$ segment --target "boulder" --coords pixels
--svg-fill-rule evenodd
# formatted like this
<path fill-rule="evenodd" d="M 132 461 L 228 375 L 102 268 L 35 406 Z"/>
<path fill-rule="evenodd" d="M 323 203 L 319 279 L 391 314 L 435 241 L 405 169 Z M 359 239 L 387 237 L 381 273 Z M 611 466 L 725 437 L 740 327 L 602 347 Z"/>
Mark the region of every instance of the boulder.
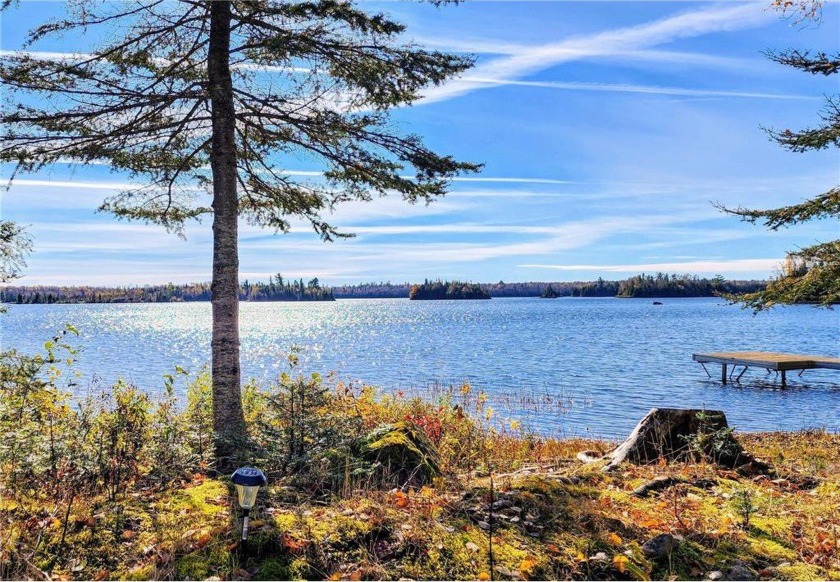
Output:
<path fill-rule="evenodd" d="M 645 556 L 654 560 L 668 557 L 678 545 L 677 539 L 672 534 L 660 534 L 650 539 L 644 543 L 641 549 Z"/>
<path fill-rule="evenodd" d="M 757 573 L 744 563 L 737 560 L 729 569 L 727 573 L 727 579 L 731 581 L 751 581 L 757 579 Z"/>

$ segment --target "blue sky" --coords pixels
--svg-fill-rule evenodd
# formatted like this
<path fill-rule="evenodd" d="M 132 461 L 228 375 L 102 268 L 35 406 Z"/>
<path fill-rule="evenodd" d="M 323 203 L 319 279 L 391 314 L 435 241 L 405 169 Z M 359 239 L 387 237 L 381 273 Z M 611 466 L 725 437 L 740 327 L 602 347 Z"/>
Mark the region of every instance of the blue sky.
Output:
<path fill-rule="evenodd" d="M 407 204 L 395 196 L 339 207 L 331 221 L 358 235 L 355 239 L 324 244 L 303 224 L 284 236 L 243 224 L 241 232 L 241 277 L 256 280 L 278 272 L 290 277 L 319 277 L 328 284 L 386 280 L 401 282 L 435 277 L 495 281 L 619 279 L 643 271 L 688 272 L 732 278 L 770 277 L 786 250 L 839 236 L 837 221 L 821 221 L 774 233 L 721 214 L 710 202 L 764 208 L 794 203 L 832 188 L 840 178 L 838 150 L 794 154 L 770 142 L 760 126 L 798 129 L 818 123 L 823 94 L 838 93 L 838 78 L 813 77 L 772 63 L 761 54 L 764 49 L 804 48 L 834 52 L 840 50 L 840 10 L 833 4 L 825 8 L 821 27 L 796 25 L 753 2 L 475 2 L 439 9 L 415 2 L 365 3 L 371 10 L 384 10 L 408 25 L 408 37 L 428 47 L 477 55 L 477 66 L 458 80 L 428 91 L 424 100 L 393 115 L 396 128 L 423 135 L 430 146 L 463 159 L 486 163 L 482 174 L 454 182 L 450 195 L 428 206 Z M 17 180 L 2 200 L 2 217 L 28 225 L 36 246 L 21 284 L 135 284 L 210 280 L 211 262 L 210 220 L 188 226 L 185 241 L 155 226 L 122 222 L 94 211 L 102 200 L 125 185 L 126 178 L 103 167 L 62 166 Z M 22 2 L 20 8 L 2 15 L 0 50 L 18 50 L 22 32 L 63 6 L 52 2 Z M 34 51 L 75 52 L 89 49 L 89 40 L 67 40 L 36 46 Z M 287 170 L 309 174 L 319 168 L 301 164 Z"/>

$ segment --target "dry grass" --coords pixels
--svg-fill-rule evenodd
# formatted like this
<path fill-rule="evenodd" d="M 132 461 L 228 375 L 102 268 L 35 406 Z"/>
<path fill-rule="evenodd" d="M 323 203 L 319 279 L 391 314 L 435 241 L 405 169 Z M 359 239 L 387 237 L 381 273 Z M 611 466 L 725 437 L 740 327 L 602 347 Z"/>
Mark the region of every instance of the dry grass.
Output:
<path fill-rule="evenodd" d="M 840 579 L 840 435 L 812 431 L 740 435 L 748 451 L 772 464 L 777 475 L 748 477 L 707 464 L 627 466 L 609 475 L 574 461 L 576 452 L 605 446 L 595 441 L 537 441 L 505 435 L 492 438 L 495 465 L 519 469 L 493 472 L 493 499 L 486 467 L 415 490 L 397 491 L 358 490 L 327 503 L 304 499 L 277 484 L 262 495 L 246 554 L 236 542 L 237 526 L 227 483 L 198 477 L 175 490 L 159 492 L 132 491 L 116 506 L 91 498 L 77 504 L 64 547 L 57 546 L 61 520 L 37 510 L 46 501 L 35 499 L 28 508 L 3 500 L 0 542 L 6 553 L 26 546 L 26 528 L 40 529 L 39 551 L 30 557 L 29 576 L 59 579 L 201 579 L 213 576 L 228 579 L 477 579 L 644 579 L 697 579 L 716 569 L 724 572 L 740 561 L 762 579 Z M 682 540 L 670 556 L 655 562 L 646 558 L 639 548 L 648 538 L 668 532 Z M 633 488 L 663 474 L 687 481 L 643 499 L 632 494 Z M 480 522 L 488 519 L 486 505 L 507 498 L 518 512 L 502 507 L 494 514 L 492 537 Z"/>

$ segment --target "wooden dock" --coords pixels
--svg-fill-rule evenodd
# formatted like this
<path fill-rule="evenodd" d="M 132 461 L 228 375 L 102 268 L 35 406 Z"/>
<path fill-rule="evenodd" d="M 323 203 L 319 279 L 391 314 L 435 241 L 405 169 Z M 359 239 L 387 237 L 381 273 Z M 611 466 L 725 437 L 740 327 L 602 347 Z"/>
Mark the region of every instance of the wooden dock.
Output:
<path fill-rule="evenodd" d="M 706 363 L 721 363 L 721 380 L 722 384 L 727 384 L 727 367 L 732 366 L 732 375 L 738 365 L 744 368 L 734 381 L 738 382 L 749 367 L 759 367 L 771 371 L 775 371 L 781 374 L 781 387 L 787 387 L 786 372 L 791 370 L 798 371 L 801 375 L 804 370 L 820 368 L 840 370 L 840 358 L 763 352 L 718 352 L 714 353 L 693 354 L 693 360 L 700 363 L 705 368 Z"/>

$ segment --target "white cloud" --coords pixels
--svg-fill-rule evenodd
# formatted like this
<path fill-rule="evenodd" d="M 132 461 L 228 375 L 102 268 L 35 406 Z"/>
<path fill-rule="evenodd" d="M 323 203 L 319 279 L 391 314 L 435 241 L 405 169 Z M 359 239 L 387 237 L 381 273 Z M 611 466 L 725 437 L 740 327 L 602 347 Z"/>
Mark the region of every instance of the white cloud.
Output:
<path fill-rule="evenodd" d="M 781 263 L 781 258 L 756 258 L 752 259 L 712 260 L 614 265 L 575 264 L 571 265 L 557 264 L 522 264 L 517 266 L 524 268 L 544 269 L 566 271 L 589 271 L 627 273 L 650 272 L 682 272 L 701 273 L 752 272 L 766 276 Z"/>
<path fill-rule="evenodd" d="M 564 82 L 546 81 L 522 81 L 471 77 L 464 77 L 464 80 L 494 85 L 522 86 L 563 90 L 632 93 L 677 96 L 702 97 L 723 97 L 798 100 L 821 100 L 821 98 L 801 95 L 718 90 L 708 90 L 661 86 L 601 83 Z"/>
<path fill-rule="evenodd" d="M 138 183 L 120 182 L 92 181 L 56 180 L 15 179 L 11 187 L 42 187 L 62 189 L 104 190 L 115 191 L 142 188 L 143 184 Z"/>
<path fill-rule="evenodd" d="M 629 52 L 646 49 L 678 40 L 716 32 L 736 30 L 759 25 L 773 18 L 763 10 L 760 4 L 749 2 L 748 3 L 725 7 L 719 5 L 702 10 L 685 13 L 640 25 L 605 31 L 587 36 L 573 37 L 560 42 L 525 48 L 506 57 L 495 59 L 471 69 L 469 78 L 505 79 L 514 80 L 565 63 L 588 57 L 609 55 L 619 52 Z M 426 91 L 421 104 L 450 99 L 480 89 L 495 86 L 490 83 L 463 78 Z"/>
<path fill-rule="evenodd" d="M 766 66 L 766 61 L 759 59 L 750 59 L 691 52 L 648 49 L 640 50 L 619 50 L 594 53 L 583 50 L 576 52 L 580 59 L 609 59 L 610 62 L 623 61 L 657 62 L 708 67 L 716 69 L 732 69 L 755 72 L 756 68 Z M 414 42 L 427 48 L 453 52 L 515 56 L 521 53 L 540 49 L 539 45 L 516 44 L 492 39 L 469 39 L 426 37 L 415 37 Z"/>

